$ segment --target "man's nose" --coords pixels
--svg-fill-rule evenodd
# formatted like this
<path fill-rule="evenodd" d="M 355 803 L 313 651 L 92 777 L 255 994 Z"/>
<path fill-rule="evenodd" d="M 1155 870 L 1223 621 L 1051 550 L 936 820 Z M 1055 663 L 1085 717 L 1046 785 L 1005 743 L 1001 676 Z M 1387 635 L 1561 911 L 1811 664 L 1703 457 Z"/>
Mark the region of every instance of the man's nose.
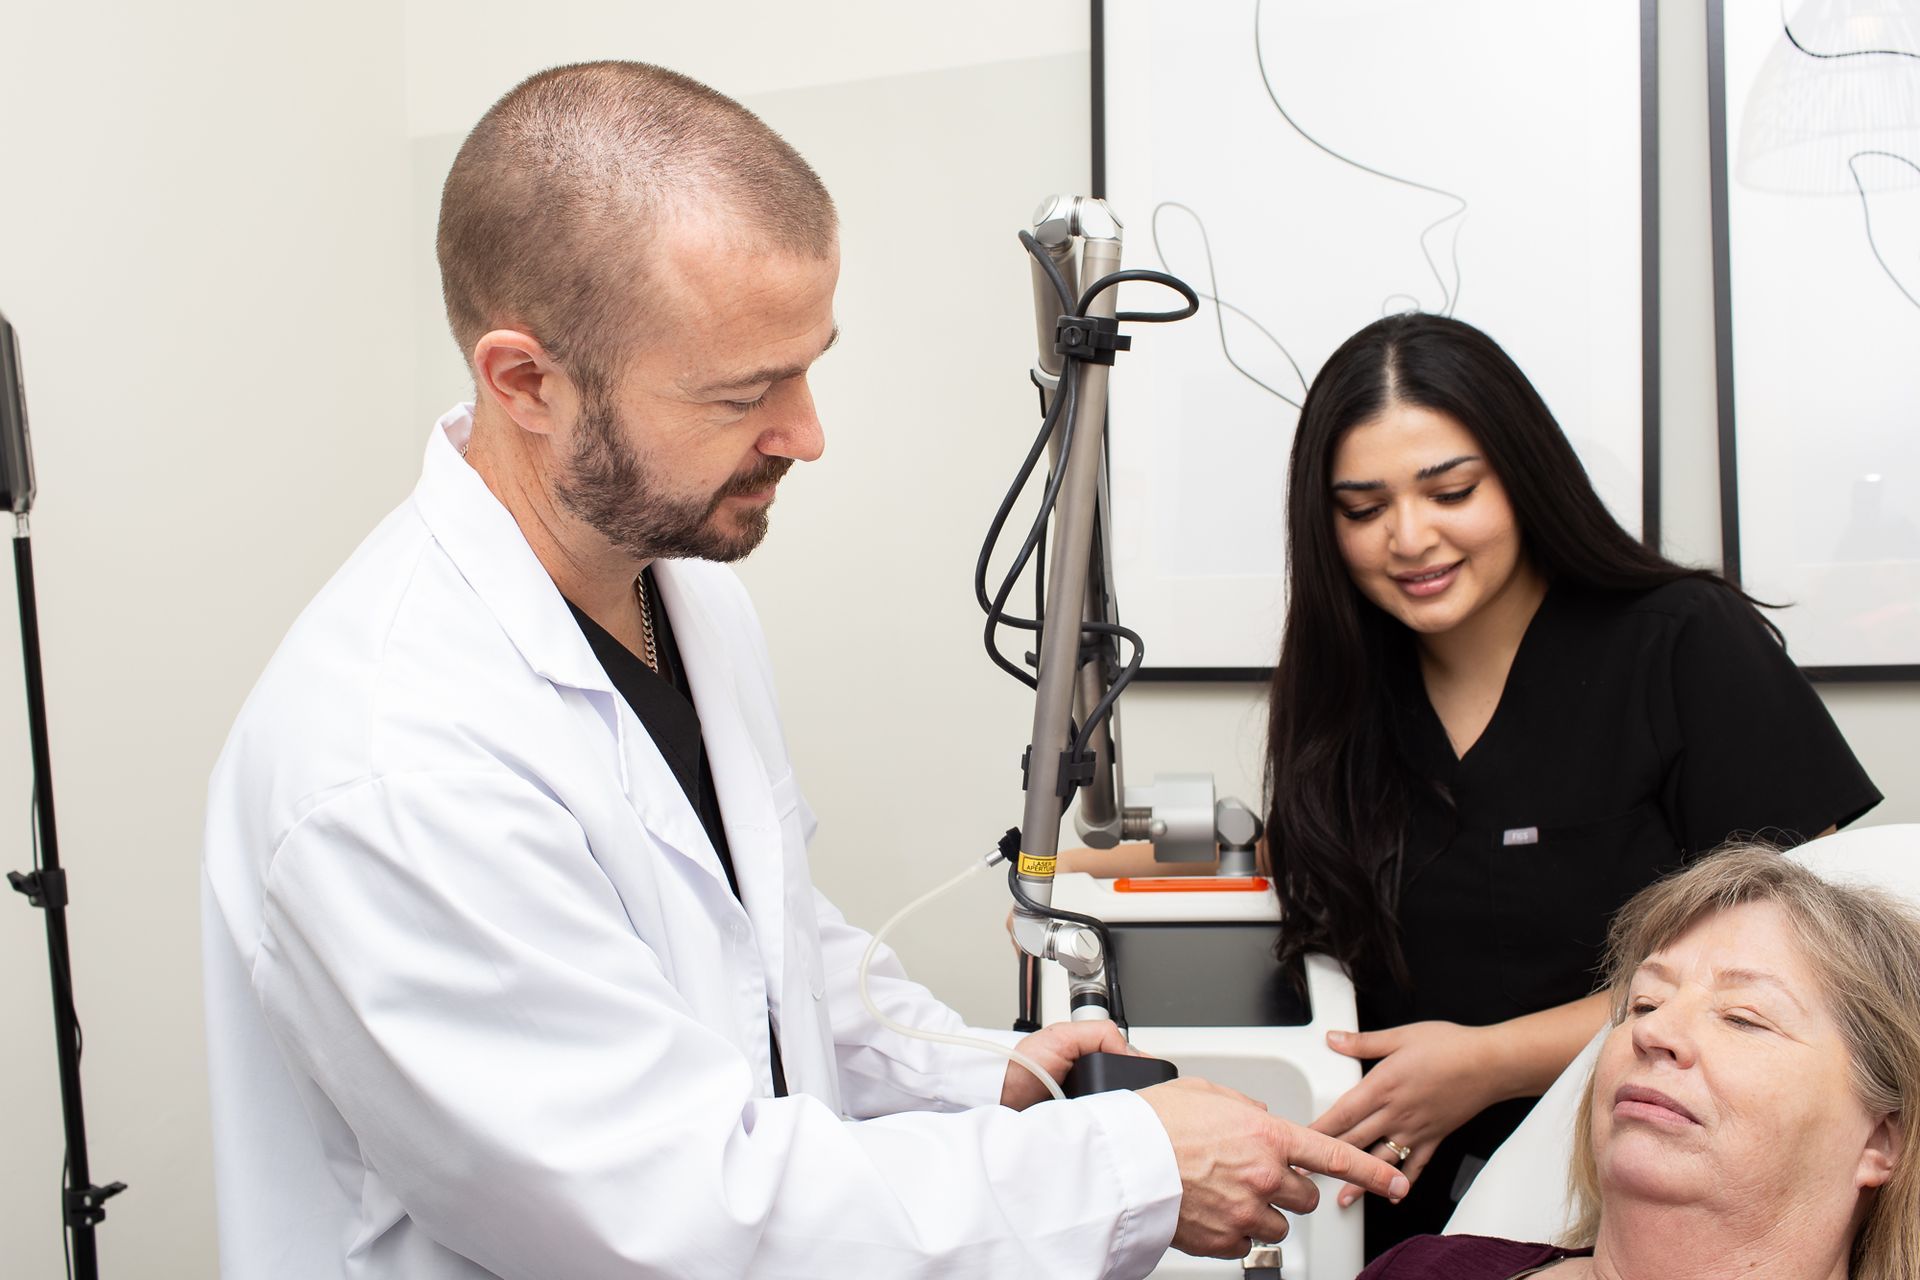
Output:
<path fill-rule="evenodd" d="M 810 389 L 804 379 L 797 380 L 779 411 L 779 419 L 764 431 L 758 443 L 759 452 L 770 456 L 786 457 L 803 462 L 815 461 L 824 453 L 824 432 L 816 411 Z"/>

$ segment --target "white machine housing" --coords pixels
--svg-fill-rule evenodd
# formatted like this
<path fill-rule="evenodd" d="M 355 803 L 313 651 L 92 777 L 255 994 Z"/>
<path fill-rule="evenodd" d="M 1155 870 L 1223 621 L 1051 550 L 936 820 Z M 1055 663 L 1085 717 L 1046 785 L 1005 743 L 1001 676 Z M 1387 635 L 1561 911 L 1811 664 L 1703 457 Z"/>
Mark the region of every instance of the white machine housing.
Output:
<path fill-rule="evenodd" d="M 1130 1039 L 1140 1051 L 1175 1062 L 1183 1076 L 1198 1076 L 1262 1100 L 1272 1113 L 1307 1125 L 1360 1080 L 1359 1063 L 1326 1047 L 1326 1032 L 1357 1028 L 1355 997 L 1351 981 L 1331 959 L 1313 955 L 1305 961 L 1310 1022 L 1295 1026 L 1158 1026 L 1134 1022 Z M 1096 917 L 1114 926 L 1130 923 L 1252 923 L 1278 926 L 1278 903 L 1270 884 L 1254 891 L 1206 888 L 1207 877 L 1187 877 L 1193 888 L 1130 892 L 1116 891 L 1116 882 L 1081 873 L 1060 873 L 1054 878 L 1054 906 Z M 1362 1204 L 1341 1210 L 1335 1201 L 1339 1183 L 1317 1176 L 1322 1207 L 1307 1217 L 1288 1216 L 1291 1228 L 1282 1248 L 1286 1280 L 1351 1280 L 1363 1267 Z M 1168 1280 L 1216 1280 L 1241 1274 L 1240 1262 L 1196 1258 L 1171 1249 L 1152 1275 Z M 1041 1008 L 1044 1022 L 1065 1017 L 1069 997 L 1066 975 L 1057 964 L 1042 965 Z M 1193 983 L 1255 981 L 1264 975 L 1197 972 L 1188 975 Z M 1127 974 L 1121 973 L 1123 999 Z"/>

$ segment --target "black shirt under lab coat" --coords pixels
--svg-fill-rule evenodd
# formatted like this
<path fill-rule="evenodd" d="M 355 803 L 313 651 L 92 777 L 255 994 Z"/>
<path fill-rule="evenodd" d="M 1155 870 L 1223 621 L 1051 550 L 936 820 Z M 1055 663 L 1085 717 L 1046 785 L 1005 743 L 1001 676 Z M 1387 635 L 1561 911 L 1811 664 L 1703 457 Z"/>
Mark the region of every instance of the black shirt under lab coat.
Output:
<path fill-rule="evenodd" d="M 1362 1030 L 1435 1019 L 1482 1026 L 1580 999 L 1595 990 L 1609 919 L 1638 889 L 1733 836 L 1755 834 L 1789 846 L 1854 820 L 1881 799 L 1809 683 L 1739 597 L 1712 583 L 1688 578 L 1644 593 L 1606 593 L 1555 583 L 1523 636 L 1496 711 L 1465 756 L 1457 759 L 1412 660 L 1393 676 L 1402 685 L 1400 745 L 1416 785 L 1401 872 L 1400 924 L 1413 991 L 1379 974 L 1360 975 L 1357 993 Z M 1441 1229 L 1464 1183 L 1532 1106 L 1522 1099 L 1488 1109 L 1447 1140 L 1401 1207 L 1368 1201 L 1368 1256 L 1407 1235 Z"/>

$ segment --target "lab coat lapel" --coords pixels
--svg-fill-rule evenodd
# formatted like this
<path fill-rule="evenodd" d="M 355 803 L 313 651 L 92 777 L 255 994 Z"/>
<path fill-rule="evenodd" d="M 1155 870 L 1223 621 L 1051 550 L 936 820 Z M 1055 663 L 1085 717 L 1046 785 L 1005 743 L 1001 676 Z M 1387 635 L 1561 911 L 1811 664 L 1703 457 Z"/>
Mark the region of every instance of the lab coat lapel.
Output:
<path fill-rule="evenodd" d="M 440 545 L 531 667 L 553 683 L 614 695 L 612 685 L 568 612 L 565 601 L 512 516 L 460 453 L 472 429 L 467 405 L 444 415 L 430 436 L 420 480 L 413 495 L 414 506 Z"/>
<path fill-rule="evenodd" d="M 586 691 L 614 735 L 621 782 L 642 825 L 659 841 L 696 864 L 719 883 L 722 897 L 730 899 L 724 871 L 693 807 L 657 747 L 614 688 L 544 566 L 538 560 L 512 516 L 460 453 L 471 431 L 470 406 L 462 406 L 442 417 L 430 437 L 414 504 L 434 536 L 533 670 L 554 684 Z"/>
<path fill-rule="evenodd" d="M 769 772 L 740 706 L 728 641 L 690 583 L 681 576 L 673 562 L 661 560 L 652 566 L 694 697 L 730 849 L 745 905 L 776 1002 L 781 998 L 784 973 L 784 861 L 780 820 L 773 801 Z"/>

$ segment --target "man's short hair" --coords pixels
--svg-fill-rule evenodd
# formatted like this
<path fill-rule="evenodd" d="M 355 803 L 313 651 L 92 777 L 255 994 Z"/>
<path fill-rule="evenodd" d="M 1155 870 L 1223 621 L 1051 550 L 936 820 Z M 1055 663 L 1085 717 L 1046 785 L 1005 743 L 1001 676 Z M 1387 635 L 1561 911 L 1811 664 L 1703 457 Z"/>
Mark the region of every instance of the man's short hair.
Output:
<path fill-rule="evenodd" d="M 436 244 L 451 332 L 468 359 L 479 336 L 500 327 L 526 330 L 589 394 L 598 393 L 646 334 L 641 318 L 653 300 L 653 243 L 661 226 L 675 216 L 704 213 L 724 220 L 727 236 L 769 249 L 826 257 L 834 250 L 838 222 L 830 196 L 808 163 L 751 111 L 711 88 L 664 68 L 637 62 L 605 61 L 555 67 L 528 78 L 495 103 L 466 138 L 444 185 Z"/>

